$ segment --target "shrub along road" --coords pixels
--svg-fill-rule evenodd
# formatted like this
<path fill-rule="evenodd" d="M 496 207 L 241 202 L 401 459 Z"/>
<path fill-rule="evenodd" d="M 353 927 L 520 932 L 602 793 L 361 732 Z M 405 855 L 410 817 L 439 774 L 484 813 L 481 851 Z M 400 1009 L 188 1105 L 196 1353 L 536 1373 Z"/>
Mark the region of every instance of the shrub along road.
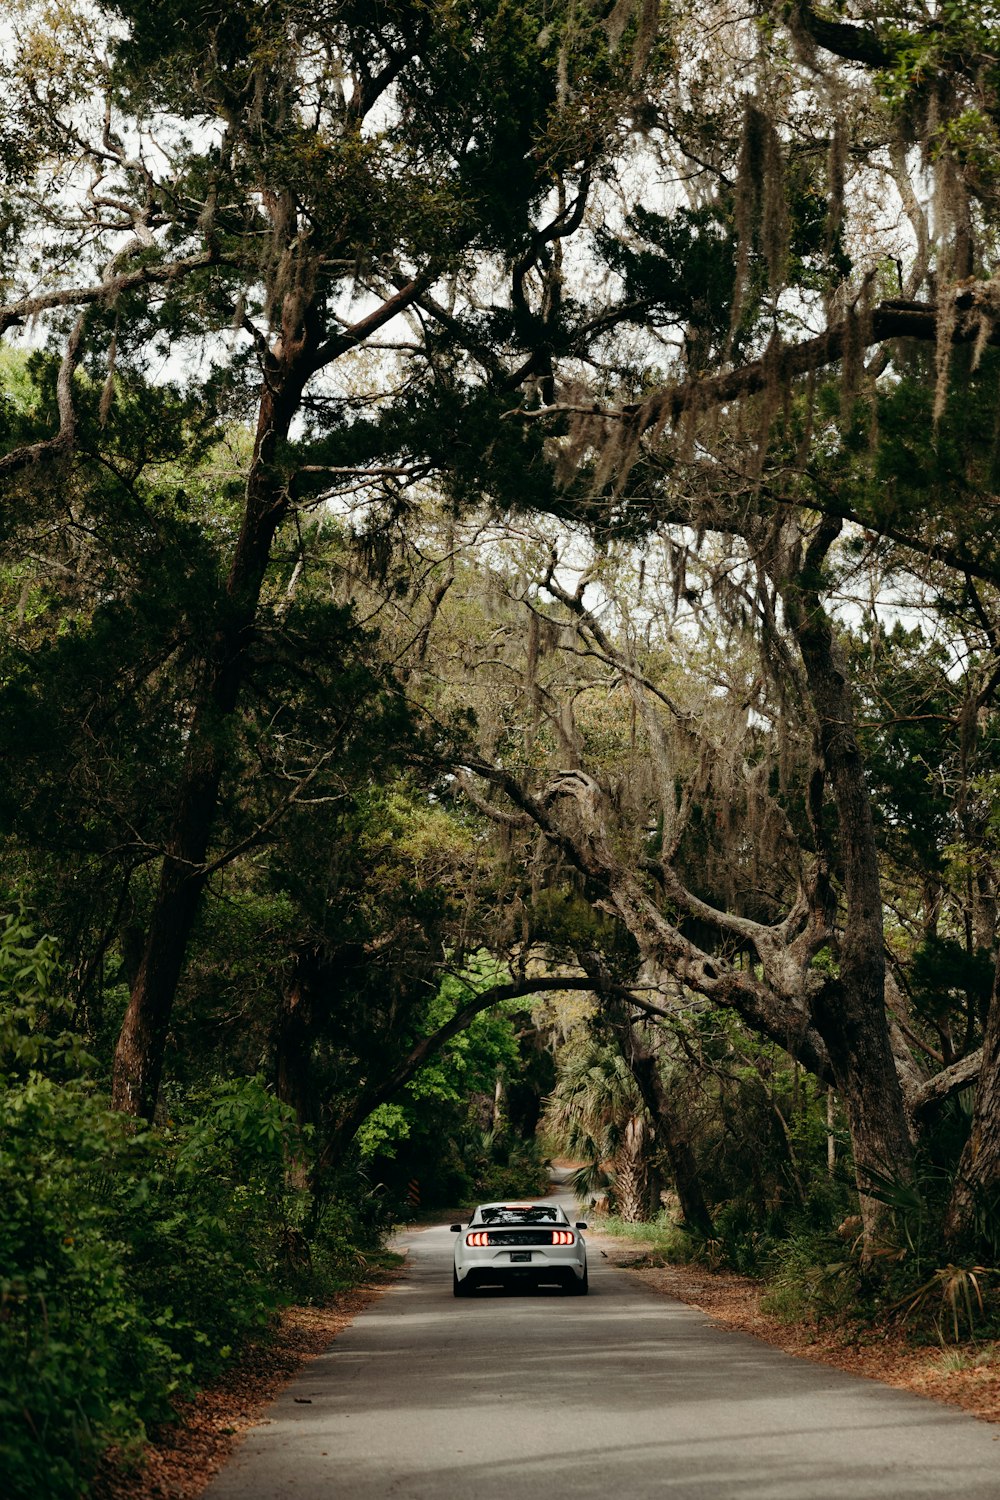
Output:
<path fill-rule="evenodd" d="M 463 1493 L 487 1500 L 542 1493 L 550 1500 L 617 1494 L 636 1500 L 667 1495 L 684 1500 L 888 1500 L 962 1495 L 964 1500 L 997 1500 L 1000 1439 L 996 1429 L 929 1401 L 799 1359 L 709 1323 L 701 1311 L 659 1296 L 592 1253 L 590 1298 L 570 1298 L 557 1291 L 518 1295 L 483 1292 L 464 1302 L 452 1299 L 450 1268 L 452 1238 L 445 1227 L 405 1235 L 410 1259 L 406 1275 L 288 1387 L 205 1493 L 212 1500 L 316 1500 L 333 1493 L 354 1500 L 430 1500 Z"/>

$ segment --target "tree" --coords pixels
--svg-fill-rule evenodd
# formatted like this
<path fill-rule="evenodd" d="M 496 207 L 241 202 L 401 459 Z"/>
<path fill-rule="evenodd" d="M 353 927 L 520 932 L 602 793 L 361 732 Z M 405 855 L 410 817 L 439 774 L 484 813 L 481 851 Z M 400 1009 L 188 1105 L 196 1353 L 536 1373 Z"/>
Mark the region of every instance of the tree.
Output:
<path fill-rule="evenodd" d="M 640 972 L 668 997 L 677 986 L 735 1010 L 752 1029 L 788 1050 L 822 1080 L 834 1083 L 846 1106 L 862 1198 L 873 1236 L 883 1217 L 880 1181 L 907 1168 L 914 1137 L 944 1093 L 974 1077 L 976 1031 L 968 1034 L 959 1059 L 929 1078 L 913 1051 L 924 1025 L 887 969 L 880 880 L 895 837 L 886 801 L 878 828 L 871 812 L 865 751 L 878 727 L 851 728 L 858 714 L 847 677 L 848 637 L 818 595 L 841 586 L 855 564 L 833 535 L 790 527 L 762 560 L 730 543 L 721 551 L 674 546 L 639 560 L 628 546 L 588 554 L 578 536 L 563 560 L 543 533 L 523 524 L 517 542 L 493 541 L 493 579 L 464 573 L 457 529 L 449 531 L 451 592 L 435 619 L 425 670 L 440 695 L 440 662 L 454 658 L 448 617 L 461 621 L 462 665 L 455 677 L 480 711 L 478 750 L 459 757 L 494 795 L 459 777 L 466 796 L 530 861 L 536 931 L 555 935 L 538 893 L 566 879 L 625 927 L 635 945 L 609 976 L 593 958 L 596 930 L 578 922 L 570 946 L 601 992 L 603 979 L 627 983 L 638 1001 Z M 674 657 L 692 618 L 700 625 L 704 664 L 688 643 L 682 666 Z M 637 1045 L 634 1058 L 650 1089 L 646 1104 L 656 1114 L 652 1072 Z M 926 881 L 898 895 L 916 912 Z M 531 829 L 542 831 L 550 852 L 531 851 Z M 896 970 L 909 989 L 909 955 L 901 953 Z M 482 532 L 471 543 L 483 557 Z"/>
<path fill-rule="evenodd" d="M 0 325 L 47 319 L 53 343 L 36 370 L 38 400 L 10 402 L 1 472 L 37 518 L 60 511 L 62 486 L 28 484 L 34 473 L 72 475 L 76 528 L 148 503 L 166 535 L 159 562 L 190 544 L 200 564 L 167 609 L 185 620 L 183 672 L 144 675 L 143 704 L 168 727 L 152 895 L 115 1068 L 118 1104 L 149 1113 L 157 1092 L 167 1020 L 209 873 L 281 823 L 291 806 L 262 805 L 230 797 L 243 714 L 253 719 L 255 663 L 322 548 L 291 524 L 361 492 L 360 546 L 388 601 L 412 600 L 413 638 L 395 640 L 391 676 L 438 738 L 423 760 L 458 768 L 465 794 L 512 842 L 543 838 L 546 855 L 520 861 L 530 895 L 560 879 L 611 914 L 632 947 L 611 985 L 648 973 L 728 1006 L 840 1091 L 848 1113 L 870 1237 L 881 1214 L 865 1174 L 908 1169 L 914 1135 L 936 1102 L 977 1075 L 987 1115 L 991 1085 L 976 1044 L 989 1024 L 985 1003 L 932 1079 L 925 1022 L 906 1006 L 912 956 L 886 915 L 884 882 L 898 856 L 871 777 L 886 745 L 861 717 L 872 696 L 849 613 L 901 608 L 947 617 L 976 661 L 963 684 L 963 720 L 946 739 L 963 791 L 934 803 L 941 820 L 918 882 L 946 903 L 945 942 L 954 916 L 978 930 L 966 953 L 994 948 L 990 838 L 969 767 L 989 761 L 997 663 L 995 439 L 985 436 L 997 376 L 993 254 L 999 160 L 993 18 L 960 7 L 934 19 L 906 4 L 888 21 L 864 7 L 833 20 L 804 2 L 755 26 L 728 3 L 654 19 L 648 7 L 617 6 L 611 15 L 487 1 L 365 8 L 246 5 L 169 26 L 184 7 L 116 0 L 117 31 L 93 34 L 100 11 L 33 51 L 29 22 L 11 82 L 40 148 L 3 127 L 17 192 L 9 197 L 12 246 L 59 245 L 38 286 L 11 284 Z M 508 614 L 477 743 L 455 754 L 457 691 L 430 660 L 457 602 L 455 536 L 488 506 L 514 539 L 502 586 L 527 606 L 527 653 L 515 666 Z M 204 478 L 207 432 L 193 467 L 190 422 L 206 411 L 243 440 L 238 483 L 187 527 L 143 466 L 123 464 L 138 431 Z M 646 598 L 608 632 L 602 598 L 649 547 L 663 548 L 658 601 L 674 600 L 671 628 L 645 642 Z M 726 723 L 707 680 L 682 712 L 660 659 L 688 652 L 695 632 L 735 654 L 741 671 L 723 677 Z M 169 337 L 184 378 L 155 414 L 144 362 Z M 961 899 L 946 878 L 945 825 L 964 846 L 972 884 Z M 44 202 L 36 191 L 39 149 L 66 165 L 66 194 Z M 860 553 L 885 563 L 866 603 L 838 597 L 860 577 Z M 599 549 L 578 569 L 556 528 L 587 530 Z M 619 748 L 628 724 L 631 802 L 599 740 Z M 442 500 L 453 528 L 424 555 L 428 507 Z M 550 683 L 536 665 L 545 652 L 588 670 Z M 989 1148 L 976 1154 L 973 1195 L 999 1179 Z M 90 588 L 95 637 L 115 592 Z M 213 367 L 201 381 L 181 355 L 198 346 Z M 135 585 L 165 601 L 164 566 Z M 735 794 L 739 828 L 711 829 Z M 527 514 L 549 517 L 544 559 Z M 922 920 L 907 885 L 902 930 Z"/>
<path fill-rule="evenodd" d="M 243 5 L 189 15 L 170 0 L 119 0 L 62 24 L 41 51 L 34 43 L 49 19 L 27 9 L 10 81 L 31 120 L 45 119 L 46 169 L 66 172 L 67 193 L 57 201 L 36 195 L 27 157 L 15 190 L 33 209 L 11 220 L 25 267 L 8 288 L 0 329 L 49 315 L 61 346 L 49 408 L 58 424 L 55 434 L 13 443 L 0 463 L 9 484 L 43 461 L 78 466 L 108 462 L 102 428 L 115 404 L 147 389 L 144 372 L 155 351 L 169 349 L 199 401 L 247 423 L 251 436 L 228 534 L 211 561 L 209 593 L 185 614 L 192 633 L 189 677 L 175 711 L 183 727 L 181 763 L 173 769 L 159 871 L 115 1061 L 115 1106 L 148 1116 L 156 1105 L 171 1007 L 206 881 L 218 857 L 212 839 L 253 651 L 274 618 L 275 542 L 284 527 L 325 497 L 366 478 L 390 497 L 411 469 L 399 436 L 360 419 L 351 392 L 363 347 L 419 305 L 418 342 L 410 363 L 419 379 L 434 379 L 437 355 L 423 333 L 426 318 L 450 325 L 431 292 L 461 282 L 478 256 L 516 263 L 515 291 L 576 225 L 595 164 L 607 151 L 615 114 L 583 103 L 583 84 L 607 85 L 616 70 L 601 29 L 575 37 L 541 6 L 391 4 L 372 17 L 369 6 Z M 82 452 L 78 394 L 84 372 L 96 381 L 102 360 L 106 374 L 90 453 Z M 40 265 L 41 287 L 28 290 L 31 240 L 43 227 L 58 260 Z M 213 367 L 200 384 L 184 356 L 200 347 Z M 377 354 L 369 370 L 377 406 L 384 378 Z M 537 41 L 547 22 L 553 26 L 551 55 Z M 513 343 L 535 336 L 529 315 Z"/>
<path fill-rule="evenodd" d="M 600 1187 L 600 1170 L 605 1163 L 615 1211 L 626 1223 L 642 1222 L 649 1213 L 652 1134 L 651 1121 L 626 1060 L 618 1049 L 591 1037 L 579 1041 L 573 1051 L 562 1059 L 556 1086 L 546 1108 L 546 1125 L 571 1156 L 582 1156 L 586 1164 L 586 1183 L 591 1192 Z"/>

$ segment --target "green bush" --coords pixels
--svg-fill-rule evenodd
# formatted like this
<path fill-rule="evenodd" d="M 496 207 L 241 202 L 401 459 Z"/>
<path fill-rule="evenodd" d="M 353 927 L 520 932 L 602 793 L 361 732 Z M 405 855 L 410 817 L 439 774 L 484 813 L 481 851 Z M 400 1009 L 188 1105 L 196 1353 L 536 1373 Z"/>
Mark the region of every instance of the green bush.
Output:
<path fill-rule="evenodd" d="M 140 1127 L 109 1110 L 89 1075 L 90 1059 L 65 1023 L 65 1008 L 54 994 L 56 968 L 50 943 L 33 939 L 22 918 L 0 919 L 0 1367 L 0 1467 L 9 1497 L 56 1500 L 84 1494 L 95 1461 L 110 1443 L 128 1452 L 141 1444 L 147 1425 L 170 1417 L 175 1396 L 191 1391 L 226 1360 L 238 1342 L 265 1322 L 278 1297 L 301 1270 L 288 1248 L 302 1243 L 307 1196 L 288 1187 L 287 1163 L 303 1149 L 289 1112 L 257 1079 L 227 1080 L 175 1104 L 165 1128 Z M 343 1264 L 359 1217 L 344 1205 L 334 1234 L 323 1225 L 317 1241 L 328 1261 Z"/>
<path fill-rule="evenodd" d="M 112 1441 L 125 1445 L 142 1437 L 143 1419 L 132 1388 L 140 1373 L 166 1392 L 179 1381 L 178 1358 L 143 1316 L 129 1284 L 123 1248 L 113 1234 L 109 1209 L 100 1190 L 113 1149 L 109 1125 L 101 1109 L 82 1087 L 34 1076 L 0 1091 L 0 1192 L 5 1208 L 0 1225 L 0 1461 L 15 1496 L 71 1496 L 102 1446 Z"/>
<path fill-rule="evenodd" d="M 0 1424 L 3 1464 L 15 1493 L 43 1497 L 75 1494 L 98 1453 L 111 1442 L 126 1447 L 141 1441 L 147 1423 L 169 1417 L 173 1396 L 189 1391 L 221 1364 L 245 1335 L 261 1326 L 276 1299 L 284 1228 L 280 1108 L 256 1081 L 222 1086 L 182 1125 L 132 1134 L 82 1082 L 58 1082 L 33 1074 L 23 1083 L 6 1086 L 0 1099 L 0 1192 L 6 1207 L 0 1231 Z"/>
<path fill-rule="evenodd" d="M 768 1269 L 767 1290 L 762 1301 L 762 1309 L 790 1322 L 848 1316 L 857 1300 L 859 1285 L 859 1261 L 849 1243 L 831 1230 L 803 1228 L 791 1233 L 776 1246 Z"/>
<path fill-rule="evenodd" d="M 470 1154 L 469 1165 L 474 1193 L 480 1200 L 489 1201 L 512 1197 L 527 1197 L 546 1194 L 551 1190 L 549 1170 L 533 1141 L 524 1141 L 507 1133 L 484 1132 L 481 1137 L 478 1150 L 474 1149 Z"/>

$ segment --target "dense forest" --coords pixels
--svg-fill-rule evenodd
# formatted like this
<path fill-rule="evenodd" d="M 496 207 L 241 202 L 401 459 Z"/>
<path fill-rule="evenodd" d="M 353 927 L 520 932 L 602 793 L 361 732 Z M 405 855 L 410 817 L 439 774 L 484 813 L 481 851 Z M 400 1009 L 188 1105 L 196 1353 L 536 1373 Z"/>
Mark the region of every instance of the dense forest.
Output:
<path fill-rule="evenodd" d="M 0 1429 L 15 1494 L 75 1496 L 111 1444 L 125 1457 L 285 1299 L 328 1296 L 409 1212 L 545 1186 L 547 1157 L 570 1155 L 582 1194 L 625 1221 L 658 1220 L 678 1254 L 784 1279 L 860 1318 L 916 1306 L 941 1323 L 996 1323 L 1000 1252 L 1000 754 L 1000 11 L 978 0 L 683 0 L 14 0 L 0 24 L 0 748 Z"/>

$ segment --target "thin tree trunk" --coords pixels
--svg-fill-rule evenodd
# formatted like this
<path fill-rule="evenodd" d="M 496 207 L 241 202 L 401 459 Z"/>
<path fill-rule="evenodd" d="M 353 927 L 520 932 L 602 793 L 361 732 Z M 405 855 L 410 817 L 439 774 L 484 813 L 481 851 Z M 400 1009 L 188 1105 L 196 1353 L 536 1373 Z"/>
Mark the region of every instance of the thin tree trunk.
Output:
<path fill-rule="evenodd" d="M 293 1109 L 300 1128 L 316 1123 L 316 1118 L 311 1066 L 313 1029 L 312 1002 L 308 985 L 297 972 L 284 991 L 279 1004 L 274 1034 L 275 1056 L 275 1091 L 279 1100 Z"/>
<path fill-rule="evenodd" d="M 294 1110 L 299 1133 L 296 1143 L 288 1155 L 287 1180 L 294 1189 L 307 1190 L 310 1186 L 310 1167 L 303 1145 L 305 1127 L 318 1125 L 319 1119 L 313 1076 L 313 1051 L 315 1028 L 317 977 L 322 968 L 316 951 L 307 949 L 296 952 L 292 973 L 283 989 L 277 1012 L 273 1035 L 275 1065 L 274 1070 L 275 1091 L 279 1100 Z"/>
<path fill-rule="evenodd" d="M 828 1088 L 826 1092 L 826 1120 L 827 1142 L 827 1171 L 829 1176 L 834 1176 L 836 1167 L 836 1142 L 834 1129 L 835 1121 L 835 1095 L 832 1088 Z"/>
<path fill-rule="evenodd" d="M 227 760 L 226 725 L 234 711 L 246 676 L 250 642 L 275 532 L 288 510 L 287 492 L 272 467 L 278 443 L 287 437 L 308 373 L 302 339 L 287 354 L 276 353 L 262 389 L 255 446 L 247 482 L 243 522 L 191 720 L 185 758 L 176 797 L 176 809 L 140 963 L 115 1052 L 112 1079 L 112 1107 L 125 1113 L 152 1119 L 158 1097 L 171 1012 L 206 880 L 205 861 Z"/>
<path fill-rule="evenodd" d="M 711 1215 L 704 1196 L 694 1155 L 689 1139 L 660 1072 L 659 1060 L 655 1052 L 630 1023 L 624 1021 L 618 1029 L 627 1062 L 666 1153 L 679 1201 L 684 1224 L 709 1237 L 714 1233 Z"/>

